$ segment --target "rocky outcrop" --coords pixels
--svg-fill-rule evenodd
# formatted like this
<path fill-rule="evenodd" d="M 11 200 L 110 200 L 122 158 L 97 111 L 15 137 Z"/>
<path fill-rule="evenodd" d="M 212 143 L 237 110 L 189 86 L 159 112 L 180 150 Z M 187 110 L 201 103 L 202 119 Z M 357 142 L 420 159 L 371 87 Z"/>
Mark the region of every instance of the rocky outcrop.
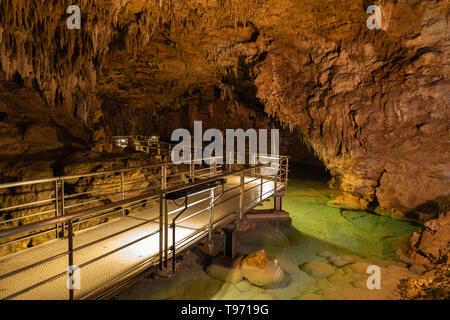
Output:
<path fill-rule="evenodd" d="M 105 172 L 127 168 L 135 168 L 124 173 L 124 191 L 127 197 L 137 196 L 150 190 L 160 182 L 160 173 L 158 167 L 140 168 L 158 163 L 157 157 L 142 153 L 132 153 L 106 156 L 89 152 L 79 152 L 63 159 L 54 159 L 35 161 L 0 161 L 1 180 L 15 182 L 66 176 L 76 176 L 64 179 L 65 215 L 85 209 L 104 205 L 121 199 L 121 175 L 113 172 L 96 176 L 84 177 L 79 177 L 76 175 L 98 172 Z M 0 189 L 0 201 L 2 209 L 0 216 L 0 230 L 8 229 L 55 217 L 55 182 L 48 182 L 8 188 Z M 0 257 L 53 239 L 57 236 L 56 231 L 38 233 L 51 230 L 48 228 L 1 239 Z M 144 201 L 124 210 L 113 210 L 107 215 L 95 217 L 89 216 L 79 220 L 74 226 L 74 232 L 122 217 L 150 207 L 153 203 Z M 168 166 L 168 175 L 178 172 L 174 166 Z M 62 189 L 58 186 L 58 195 L 60 201 Z M 25 238 L 33 233 L 34 237 Z M 24 205 L 37 202 L 33 205 Z M 61 211 L 61 201 L 59 207 Z"/>
<path fill-rule="evenodd" d="M 427 221 L 419 232 L 414 232 L 409 241 L 409 249 L 406 255 L 410 259 L 412 264 L 420 264 L 429 267 L 439 264 L 449 264 L 450 238 L 450 212 L 441 213 L 438 218 Z"/>
<path fill-rule="evenodd" d="M 26 88 L 13 81 L 0 81 L 0 158 L 4 160 L 11 159 L 15 159 L 20 155 L 26 155 L 30 158 L 40 155 L 38 158 L 41 160 L 52 158 L 51 154 L 60 153 L 70 150 L 72 152 L 87 149 L 88 141 L 88 136 L 82 124 L 59 110 L 50 110 L 36 90 Z M 3 170 L 2 174 L 7 173 Z"/>
<path fill-rule="evenodd" d="M 427 221 L 419 231 L 413 233 L 407 244 L 405 253 L 400 249 L 400 256 L 410 265 L 409 270 L 415 274 L 404 280 L 400 287 L 400 293 L 404 299 L 420 299 L 447 300 L 450 294 L 450 262 L 448 258 L 450 247 L 450 211 L 448 211 L 448 202 L 441 205 L 441 211 L 437 218 Z"/>
<path fill-rule="evenodd" d="M 359 11 L 349 7 L 349 11 L 356 14 L 355 19 L 334 30 L 330 29 L 328 37 L 338 37 L 339 41 L 331 41 L 321 37 L 310 37 L 293 38 L 288 51 L 283 43 L 273 42 L 256 80 L 259 90 L 259 95 L 265 98 L 267 111 L 292 126 L 297 126 L 317 153 L 325 162 L 334 177 L 332 185 L 362 198 L 369 202 L 376 202 L 383 208 L 395 209 L 403 215 L 430 199 L 446 192 L 450 186 L 447 164 L 449 160 L 448 104 L 448 65 L 449 43 L 446 38 L 447 22 L 443 3 L 424 1 L 411 6 L 404 1 L 391 6 L 392 14 L 396 16 L 396 26 L 391 23 L 386 32 L 372 32 L 366 29 Z"/>

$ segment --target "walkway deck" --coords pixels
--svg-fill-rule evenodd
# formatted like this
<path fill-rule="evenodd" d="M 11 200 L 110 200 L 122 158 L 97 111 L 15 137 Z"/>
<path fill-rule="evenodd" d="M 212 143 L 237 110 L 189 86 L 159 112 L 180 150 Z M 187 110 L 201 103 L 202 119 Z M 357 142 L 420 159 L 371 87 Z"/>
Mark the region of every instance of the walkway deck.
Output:
<path fill-rule="evenodd" d="M 152 208 L 88 229 L 74 233 L 74 249 L 112 234 L 121 233 L 88 247 L 75 251 L 73 265 L 80 266 L 80 289 L 75 290 L 75 299 L 89 298 L 100 292 L 116 286 L 121 280 L 132 277 L 150 266 L 159 262 L 159 207 L 157 203 Z M 55 239 L 34 247 L 0 258 L 0 298 L 5 298 L 48 279 L 57 278 L 46 283 L 14 297 L 14 299 L 69 299 L 69 292 L 67 282 L 68 257 L 65 253 L 68 249 L 67 239 Z M 205 199 L 205 200 L 191 207 L 177 220 L 176 233 L 177 248 L 192 245 L 209 233 L 207 229 L 199 233 L 197 231 L 209 225 L 210 213 L 206 210 L 192 217 L 189 216 L 196 212 L 209 207 L 210 190 L 206 192 L 192 197 L 188 203 Z M 230 190 L 220 199 L 214 209 L 214 216 L 215 226 L 223 225 L 232 221 L 238 217 L 239 207 L 239 176 L 228 176 L 225 190 Z M 246 212 L 258 205 L 261 199 L 260 180 L 256 180 L 245 185 L 244 200 L 244 207 Z M 62 255 L 53 260 L 31 268 L 5 278 L 3 276 L 14 271 L 58 254 Z M 273 196 L 274 182 L 269 180 L 264 180 L 262 195 L 263 200 Z M 169 212 L 179 207 L 169 200 Z M 169 246 L 172 245 L 172 235 L 169 227 Z M 120 249 L 123 245 L 136 241 L 133 245 Z M 103 257 L 83 267 L 83 263 Z M 280 183 L 277 187 L 278 190 L 283 189 L 284 185 Z M 183 239 L 192 236 L 187 244 Z M 169 224 L 173 217 L 173 215 L 169 215 Z M 246 181 L 254 180 L 246 176 Z M 138 239 L 151 235 L 143 240 Z M 183 221 L 185 217 L 189 218 Z"/>

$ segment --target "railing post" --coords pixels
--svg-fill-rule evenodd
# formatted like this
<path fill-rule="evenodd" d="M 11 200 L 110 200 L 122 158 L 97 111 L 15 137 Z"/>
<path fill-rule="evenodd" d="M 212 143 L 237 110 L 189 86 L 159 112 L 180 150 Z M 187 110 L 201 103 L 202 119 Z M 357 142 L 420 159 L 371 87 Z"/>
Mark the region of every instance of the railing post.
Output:
<path fill-rule="evenodd" d="M 289 159 L 287 156 L 286 161 L 286 167 L 285 184 L 286 188 L 288 186 L 288 182 L 289 178 L 288 180 L 289 166 Z"/>
<path fill-rule="evenodd" d="M 263 182 L 264 184 L 263 180 L 264 180 L 262 176 L 261 175 L 260 182 L 260 204 L 262 204 L 263 192 Z"/>
<path fill-rule="evenodd" d="M 239 218 L 242 219 L 243 219 L 244 211 L 244 192 L 245 188 L 244 181 L 244 174 L 243 170 L 240 174 L 240 192 L 239 211 Z"/>
<path fill-rule="evenodd" d="M 210 209 L 210 213 L 209 230 L 208 241 L 211 246 L 212 244 L 212 234 L 213 230 L 214 214 L 214 188 L 212 188 L 211 191 L 211 196 Z"/>
<path fill-rule="evenodd" d="M 189 175 L 191 179 L 191 181 L 193 181 L 194 175 L 195 170 L 193 157 L 193 153 L 191 152 L 190 158 L 190 162 L 189 171 L 190 169 Z"/>
<path fill-rule="evenodd" d="M 277 186 L 278 188 L 277 184 L 278 176 L 278 172 L 276 172 L 274 176 L 274 188 L 273 192 L 274 196 L 276 195 L 277 191 Z"/>
<path fill-rule="evenodd" d="M 65 194 L 64 187 L 64 180 L 61 180 L 61 202 L 60 200 L 61 206 L 61 216 L 64 216 L 65 214 L 65 205 L 64 192 Z M 65 233 L 65 224 L 66 223 L 62 222 L 62 237 L 64 237 Z"/>
<path fill-rule="evenodd" d="M 167 166 L 165 163 L 161 168 L 161 182 L 162 190 L 166 189 L 167 185 Z"/>
<path fill-rule="evenodd" d="M 72 300 L 74 299 L 74 293 L 73 266 L 74 262 L 73 257 L 73 229 L 72 220 L 68 220 L 68 248 L 69 270 L 68 268 L 69 274 L 69 283 L 68 281 L 69 287 L 69 299 Z"/>
<path fill-rule="evenodd" d="M 125 199 L 124 182 L 124 173 L 122 170 L 121 175 L 121 199 L 123 200 Z M 126 208 L 122 207 L 122 216 L 125 216 L 125 209 Z"/>
<path fill-rule="evenodd" d="M 164 252 L 163 243 L 164 236 L 163 234 L 164 230 L 163 229 L 164 209 L 164 196 L 160 194 L 160 202 L 159 221 L 159 269 L 162 270 L 163 262 L 163 250 Z"/>
<path fill-rule="evenodd" d="M 281 206 L 280 199 L 277 195 L 278 191 L 277 192 L 278 186 L 277 182 L 278 178 L 278 172 L 277 172 L 274 177 L 274 189 L 273 193 L 274 205 L 274 211 L 276 212 L 281 210 Z"/>
<path fill-rule="evenodd" d="M 55 180 L 55 217 L 57 218 L 59 215 L 59 204 L 58 197 L 59 199 L 58 188 L 58 180 Z M 56 233 L 55 237 L 58 238 L 59 236 L 59 227 L 57 223 L 55 226 Z"/>
<path fill-rule="evenodd" d="M 251 165 L 256 166 L 257 162 L 257 155 L 255 152 L 252 156 L 252 160 L 251 163 L 252 161 Z M 252 175 L 255 176 L 256 176 L 257 170 L 256 168 L 252 170 Z"/>

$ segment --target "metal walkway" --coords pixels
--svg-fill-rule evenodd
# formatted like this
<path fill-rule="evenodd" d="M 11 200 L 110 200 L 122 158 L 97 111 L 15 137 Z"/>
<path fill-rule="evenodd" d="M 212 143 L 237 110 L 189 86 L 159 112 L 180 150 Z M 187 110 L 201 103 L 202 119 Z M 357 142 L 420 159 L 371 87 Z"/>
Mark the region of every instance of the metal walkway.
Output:
<path fill-rule="evenodd" d="M 47 190 L 39 185 L 55 183 L 56 188 L 49 196 L 48 203 L 38 199 L 24 204 L 35 208 L 30 216 L 37 217 L 38 221 L 0 230 L 0 246 L 11 246 L 45 234 L 51 238 L 38 245 L 9 254 L 0 258 L 0 299 L 83 299 L 98 298 L 150 267 L 160 267 L 171 259 L 175 250 L 175 256 L 206 238 L 211 239 L 212 231 L 243 217 L 246 213 L 266 199 L 275 195 L 287 186 L 288 172 L 288 162 L 286 157 L 278 157 L 276 169 L 260 164 L 244 167 L 222 166 L 214 163 L 207 168 L 191 164 L 188 170 L 171 174 L 175 176 L 186 175 L 192 179 L 189 184 L 170 184 L 168 170 L 172 164 L 164 164 L 150 167 L 154 178 L 159 182 L 154 190 L 155 181 L 150 178 L 151 183 L 143 185 L 140 175 L 134 184 L 132 172 L 142 172 L 143 168 L 61 178 L 6 185 L 3 189 L 33 187 L 39 190 Z M 188 196 L 186 211 L 182 200 L 167 200 L 167 195 L 189 189 L 193 186 L 201 187 L 219 179 L 226 179 L 226 184 L 202 190 Z M 79 185 L 90 180 L 89 188 L 81 192 L 71 185 L 71 191 L 63 190 L 75 179 Z M 89 221 L 112 215 L 115 220 L 89 227 Z M 46 219 L 39 218 L 39 213 L 48 211 L 49 206 L 54 217 Z M 102 189 L 110 192 L 99 191 L 99 185 L 91 178 L 101 174 Z M 23 210 L 22 205 L 0 209 L 6 211 Z M 120 182 L 110 180 L 112 176 L 120 178 Z M 175 225 L 175 249 L 172 238 Z M 125 187 L 138 184 L 138 188 Z M 115 196 L 119 201 L 110 201 Z M 79 230 L 73 231 L 77 224 Z M 69 286 L 71 280 L 75 285 Z"/>

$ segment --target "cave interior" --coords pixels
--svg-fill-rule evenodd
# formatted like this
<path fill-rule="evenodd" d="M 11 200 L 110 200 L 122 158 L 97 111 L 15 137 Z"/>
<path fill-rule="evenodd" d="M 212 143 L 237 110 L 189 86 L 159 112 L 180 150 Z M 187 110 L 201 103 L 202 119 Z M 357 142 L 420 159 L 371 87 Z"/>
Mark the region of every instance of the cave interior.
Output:
<path fill-rule="evenodd" d="M 302 294 L 290 295 L 281 287 L 259 291 L 252 286 L 253 296 L 214 284 L 205 297 L 276 298 L 342 299 L 335 284 L 370 259 L 376 259 L 388 274 L 395 274 L 384 292 L 372 296 L 355 284 L 343 290 L 346 299 L 379 298 L 384 299 L 449 298 L 450 170 L 449 99 L 450 49 L 448 25 L 450 5 L 447 1 L 417 0 L 303 0 L 166 0 L 79 0 L 80 27 L 68 27 L 77 11 L 68 13 L 69 1 L 51 0 L 44 1 L 0 0 L 0 184 L 146 166 L 170 161 L 170 155 L 139 150 L 131 144 L 125 148 L 117 147 L 115 136 L 159 137 L 160 141 L 171 142 L 171 134 L 180 127 L 194 133 L 194 121 L 202 121 L 203 130 L 214 128 L 224 133 L 228 129 L 279 129 L 279 154 L 289 156 L 289 186 L 286 191 L 284 208 L 291 216 L 292 226 L 281 228 L 282 235 L 264 238 L 267 226 L 263 225 L 243 236 L 239 243 L 249 265 L 263 248 L 269 256 L 284 256 L 286 274 L 291 265 L 309 275 L 333 269 L 327 280 L 316 281 L 314 289 L 303 289 Z M 0 190 L 1 207 L 13 206 L 27 197 L 37 196 L 42 190 L 31 188 L 25 196 L 6 188 Z M 118 298 L 158 298 L 150 284 L 138 282 L 134 290 L 124 291 Z M 36 246 L 50 239 L 43 237 L 0 247 L 1 256 Z M 367 8 L 374 4 L 380 11 L 380 28 L 370 29 Z M 0 222 L 36 213 L 37 208 L 0 213 Z M 31 216 L 25 220 L 0 224 L 0 230 L 40 221 Z M 66 187 L 78 191 L 76 184 L 100 182 L 81 179 Z M 179 298 L 206 298 L 199 293 L 174 295 Z M 203 276 L 182 271 L 188 279 Z M 155 281 L 154 287 L 166 286 L 164 280 Z M 268 202 L 262 208 L 270 208 L 275 204 Z M 294 282 L 301 288 L 306 280 Z M 336 258 L 351 259 L 345 264 Z M 252 239 L 263 239 L 255 245 Z"/>

